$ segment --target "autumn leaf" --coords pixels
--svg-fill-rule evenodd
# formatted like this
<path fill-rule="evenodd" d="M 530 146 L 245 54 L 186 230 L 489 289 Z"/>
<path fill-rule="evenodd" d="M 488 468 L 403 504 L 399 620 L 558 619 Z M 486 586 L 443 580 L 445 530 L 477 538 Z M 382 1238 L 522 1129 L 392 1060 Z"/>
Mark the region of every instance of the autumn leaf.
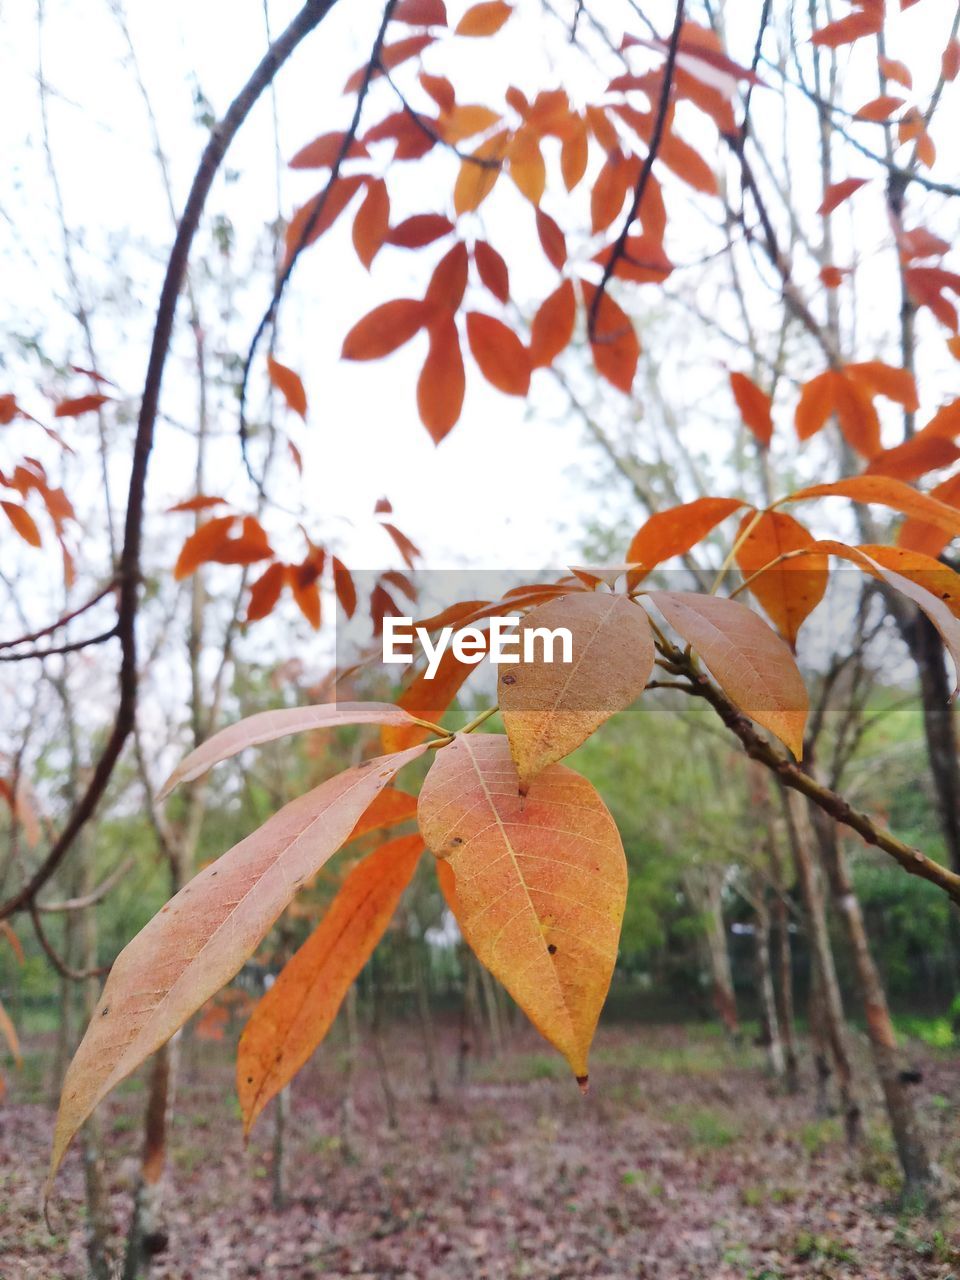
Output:
<path fill-rule="evenodd" d="M 353 617 L 357 606 L 357 593 L 353 578 L 348 569 L 338 557 L 332 555 L 331 560 L 333 573 L 335 593 L 339 604 L 348 620 Z"/>
<path fill-rule="evenodd" d="M 585 174 L 589 158 L 589 143 L 587 129 L 583 119 L 574 113 L 564 134 L 561 143 L 561 175 L 568 192 L 574 190 Z"/>
<path fill-rule="evenodd" d="M 208 562 L 214 554 L 223 548 L 227 541 L 236 518 L 231 516 L 213 518 L 201 525 L 186 540 L 181 550 L 174 568 L 174 578 L 178 581 L 192 574 L 204 563 Z"/>
<path fill-rule="evenodd" d="M 803 384 L 795 415 L 795 426 L 798 438 L 802 441 L 809 438 L 821 430 L 834 410 L 835 376 L 832 370 L 828 370 Z"/>
<path fill-rule="evenodd" d="M 796 501 L 829 496 L 842 496 L 858 502 L 883 505 L 909 516 L 944 529 L 954 537 L 960 536 L 960 511 L 933 497 L 918 492 L 899 480 L 882 476 L 862 475 L 843 480 L 811 486 L 794 492 L 782 501 Z"/>
<path fill-rule="evenodd" d="M 484 37 L 493 35 L 502 28 L 513 12 L 513 8 L 502 0 L 484 0 L 472 6 L 466 11 L 455 29 L 455 35 L 473 37 Z"/>
<path fill-rule="evenodd" d="M 0 1034 L 6 1040 L 10 1053 L 18 1067 L 22 1065 L 22 1056 L 18 1036 L 13 1022 L 2 1003 L 0 1001 Z"/>
<path fill-rule="evenodd" d="M 905 104 L 905 99 L 892 95 L 880 95 L 861 106 L 854 114 L 855 119 L 877 123 L 887 121 L 893 113 Z"/>
<path fill-rule="evenodd" d="M 272 355 L 268 355 L 267 361 L 270 380 L 274 387 L 283 395 L 288 407 L 302 418 L 306 419 L 307 407 L 307 398 L 301 379 L 295 372 L 276 360 Z"/>
<path fill-rule="evenodd" d="M 285 239 L 285 261 L 288 265 L 298 253 L 313 243 L 333 225 L 362 186 L 364 181 L 359 175 L 339 178 L 297 210 L 288 224 Z"/>
<path fill-rule="evenodd" d="M 795 660 L 785 642 L 752 610 L 734 600 L 692 593 L 654 591 L 648 595 L 676 632 L 695 650 L 728 698 L 745 714 L 779 738 L 799 760 L 803 753 L 803 737 L 809 706 L 806 689 Z"/>
<path fill-rule="evenodd" d="M 772 437 L 773 427 L 770 396 L 746 375 L 733 370 L 729 376 L 731 388 L 742 418 L 745 424 L 764 447 L 768 447 Z"/>
<path fill-rule="evenodd" d="M 316 930 L 285 965 L 270 988 L 255 1007 L 238 1043 L 236 1071 L 237 1091 L 246 1135 L 267 1103 L 294 1077 L 325 1037 L 347 992 L 386 930 L 425 848 L 420 835 L 402 836 L 382 846 L 351 870 Z"/>
<path fill-rule="evenodd" d="M 799 560 L 789 560 L 772 568 L 765 568 L 781 556 L 812 545 L 815 539 L 806 528 L 792 517 L 781 512 L 766 511 L 757 520 L 751 512 L 745 516 L 737 536 L 736 562 L 754 595 L 791 648 L 795 650 L 798 631 L 804 620 L 822 600 L 827 587 L 829 574 L 827 556 L 806 556 Z"/>
<path fill-rule="evenodd" d="M 248 623 L 267 617 L 272 612 L 279 600 L 286 578 L 286 566 L 280 563 L 274 563 L 267 568 L 263 575 L 254 582 L 251 588 L 246 617 Z"/>
<path fill-rule="evenodd" d="M 653 514 L 635 535 L 629 547 L 626 558 L 627 563 L 641 564 L 649 570 L 668 558 L 685 554 L 710 533 L 720 522 L 746 504 L 740 499 L 706 497 Z"/>
<path fill-rule="evenodd" d="M 414 249 L 422 248 L 451 233 L 455 226 L 444 215 L 427 213 L 410 216 L 389 230 L 385 238 L 386 243 L 399 247 Z"/>
<path fill-rule="evenodd" d="M 360 261 L 368 271 L 384 242 L 389 229 L 390 211 L 390 200 L 385 182 L 381 179 L 369 179 L 367 191 L 354 219 L 352 233 L 354 247 Z"/>
<path fill-rule="evenodd" d="M 631 391 L 641 350 L 640 343 L 632 324 L 625 312 L 605 291 L 598 306 L 591 347 L 597 371 L 617 388 L 627 394 Z M 589 315 L 592 309 L 597 287 L 582 280 L 585 303 Z"/>
<path fill-rule="evenodd" d="M 419 671 L 397 700 L 397 705 L 419 719 L 439 724 L 464 684 L 477 669 L 477 665 L 460 660 L 451 646 L 444 653 L 432 678 L 428 678 L 426 669 Z M 381 731 L 381 743 L 385 751 L 403 750 L 425 739 L 431 731 L 415 724 L 385 725 Z M 480 631 L 484 646 L 477 651 L 484 652 L 488 641 L 487 631 Z"/>
<path fill-rule="evenodd" d="M 200 777 L 217 764 L 250 747 L 257 746 L 292 734 L 349 725 L 415 724 L 414 719 L 403 709 L 388 703 L 372 702 L 334 702 L 260 712 L 237 722 L 213 735 L 185 757 L 171 774 L 158 793 L 158 799 L 165 799 L 176 786 Z"/>
<path fill-rule="evenodd" d="M 437 314 L 454 314 L 462 302 L 468 279 L 469 258 L 466 245 L 459 240 L 439 261 L 433 271 L 425 294 L 424 303 L 431 317 Z"/>
<path fill-rule="evenodd" d="M 827 186 L 824 191 L 823 199 L 817 211 L 822 217 L 830 214 L 870 180 L 865 178 L 847 178 Z"/>
<path fill-rule="evenodd" d="M 536 208 L 536 225 L 539 239 L 544 252 L 549 262 L 558 270 L 562 269 L 567 259 L 567 251 L 566 240 L 563 232 L 555 220 L 541 209 Z"/>
<path fill-rule="evenodd" d="M 394 21 L 402 21 L 409 25 L 424 26 L 438 26 L 445 27 L 447 23 L 446 7 L 443 0 L 399 0 L 392 15 Z"/>
<path fill-rule="evenodd" d="M 509 134 L 504 130 L 481 143 L 470 156 L 463 158 L 454 189 L 454 207 L 458 216 L 475 211 L 491 192 L 497 181 L 509 141 Z"/>
<path fill-rule="evenodd" d="M 445 141 L 452 143 L 458 143 L 481 132 L 485 132 L 500 122 L 501 116 L 490 108 L 477 104 L 466 104 L 456 105 L 452 104 L 444 109 L 441 121 L 440 131 Z"/>
<path fill-rule="evenodd" d="M 297 152 L 289 163 L 289 167 L 294 169 L 331 168 L 343 152 L 342 159 L 348 159 L 368 156 L 368 151 L 361 141 L 355 138 L 345 147 L 346 132 L 340 131 L 323 134 Z"/>
<path fill-rule="evenodd" d="M 62 400 L 55 406 L 54 413 L 55 418 L 76 417 L 95 410 L 110 401 L 111 397 L 97 392 L 76 398 Z"/>
<path fill-rule="evenodd" d="M 917 479 L 931 471 L 951 465 L 960 458 L 960 450 L 949 437 L 940 434 L 928 426 L 891 449 L 882 451 L 871 460 L 866 470 L 868 474 L 887 475 L 909 482 Z"/>
<path fill-rule="evenodd" d="M 428 311 L 424 303 L 416 299 L 401 298 L 390 301 L 375 308 L 365 316 L 349 331 L 344 340 L 341 353 L 342 359 L 355 360 L 379 359 L 392 352 L 410 340 L 424 324 Z"/>
<path fill-rule="evenodd" d="M 830 23 L 814 32 L 811 43 L 835 49 L 869 35 L 875 35 L 882 30 L 883 20 L 883 5 L 869 4 L 855 10 L 846 16 Z"/>
<path fill-rule="evenodd" d="M 656 660 L 652 634 L 645 612 L 624 595 L 609 593 L 578 593 L 552 601 L 531 610 L 520 623 L 521 661 L 501 667 L 498 680 L 500 710 L 523 793 L 544 768 L 576 750 L 605 720 L 640 697 Z M 527 663 L 523 658 L 523 637 L 534 637 L 538 628 L 567 628 L 572 638 L 570 662 L 560 661 L 561 654 L 555 650 L 549 662 L 541 656 Z"/>
<path fill-rule="evenodd" d="M 919 408 L 919 399 L 914 374 L 908 370 L 891 366 L 876 360 L 848 364 L 843 367 L 843 374 L 867 390 L 871 395 L 881 395 L 901 405 L 909 411 L 914 412 Z"/>
<path fill-rule="evenodd" d="M 478 240 L 474 246 L 474 260 L 482 283 L 499 301 L 506 303 L 509 299 L 509 274 L 507 265 L 502 256 L 485 240 Z"/>
<path fill-rule="evenodd" d="M 906 64 L 901 61 L 880 55 L 877 59 L 879 70 L 886 79 L 895 81 L 910 90 L 913 84 L 912 75 Z"/>
<path fill-rule="evenodd" d="M 19 504 L 6 501 L 0 501 L 0 505 L 7 516 L 14 529 L 23 541 L 36 548 L 42 547 L 42 539 L 38 527 L 29 512 Z"/>
<path fill-rule="evenodd" d="M 422 34 L 407 37 L 384 47 L 379 52 L 378 65 L 373 68 L 371 74 L 372 79 L 392 70 L 403 63 L 417 56 L 434 42 L 435 36 Z M 351 74 L 344 86 L 343 93 L 354 93 L 360 89 L 367 75 L 367 64 L 364 63 Z"/>
<path fill-rule="evenodd" d="M 532 322 L 529 348 L 531 368 L 548 367 L 569 344 L 573 336 L 576 317 L 576 297 L 572 282 L 566 279 L 555 291 L 546 298 L 537 311 Z"/>
<path fill-rule="evenodd" d="M 396 546 L 408 568 L 413 569 L 416 561 L 421 555 L 419 548 L 392 523 L 383 521 L 382 526 Z"/>
<path fill-rule="evenodd" d="M 218 505 L 226 504 L 226 499 L 218 496 L 199 494 L 167 508 L 167 514 L 186 512 L 196 512 L 208 509 Z"/>
<path fill-rule="evenodd" d="M 346 842 L 349 843 L 373 831 L 391 827 L 414 818 L 417 811 L 417 796 L 391 786 L 380 791 L 357 821 Z"/>
<path fill-rule="evenodd" d="M 313 876 L 342 844 L 365 809 L 402 767 L 423 753 L 422 745 L 397 755 L 369 760 L 327 781 L 279 810 L 259 829 L 208 866 L 184 886 L 120 953 L 112 968 L 86 1032 L 66 1074 L 58 1113 L 46 1195 L 71 1139 L 105 1095 L 155 1051 L 242 967 L 306 879 Z"/>
<path fill-rule="evenodd" d="M 921 518 L 912 517 L 907 519 L 901 527 L 897 541 L 899 546 L 921 552 L 934 557 L 938 557 L 952 537 L 950 533 L 941 527 Z M 931 490 L 929 497 L 952 508 L 960 508 L 960 472 Z"/>
<path fill-rule="evenodd" d="M 465 392 L 465 375 L 458 331 L 452 316 L 443 316 L 431 326 L 429 350 L 417 383 L 417 403 L 420 419 L 437 445 L 444 438 L 460 418 Z"/>
<path fill-rule="evenodd" d="M 960 575 L 934 557 L 906 547 L 868 544 L 861 544 L 857 549 L 885 569 L 891 570 L 921 587 L 946 604 L 955 617 L 960 618 Z"/>
<path fill-rule="evenodd" d="M 451 745 L 439 750 L 422 788 L 419 807 L 420 829 L 429 848 L 455 875 L 451 901 L 464 938 L 481 961 L 503 985 L 541 1033 L 566 1058 L 583 1089 L 588 1080 L 588 1051 L 614 968 L 626 893 L 626 863 L 616 825 L 591 784 L 564 765 L 551 765 L 534 780 L 525 799 L 519 796 L 519 781 L 504 735 L 459 735 Z"/>
<path fill-rule="evenodd" d="M 468 312 L 466 316 L 467 334 L 471 352 L 485 378 L 494 386 L 506 394 L 525 396 L 529 389 L 531 369 L 529 353 L 513 330 L 494 317 L 478 312 Z"/>

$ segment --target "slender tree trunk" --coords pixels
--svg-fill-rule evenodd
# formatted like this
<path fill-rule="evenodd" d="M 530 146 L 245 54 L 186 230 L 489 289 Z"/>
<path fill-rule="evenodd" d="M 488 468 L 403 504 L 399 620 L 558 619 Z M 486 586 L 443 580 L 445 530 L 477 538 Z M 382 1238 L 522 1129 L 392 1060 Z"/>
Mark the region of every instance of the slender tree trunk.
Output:
<path fill-rule="evenodd" d="M 775 836 L 771 832 L 768 843 L 769 863 L 774 892 L 772 912 L 776 943 L 776 961 L 777 981 L 775 985 L 778 1019 L 781 1030 L 784 1055 L 785 1081 L 788 1092 L 792 1094 L 799 1092 L 799 1078 L 794 1005 L 792 948 L 790 938 L 790 915 L 787 902 L 782 863 Z"/>
<path fill-rule="evenodd" d="M 829 1084 L 831 1073 L 828 1039 L 826 1035 L 823 1009 L 824 1001 L 822 983 L 815 957 L 811 956 L 811 974 L 808 1004 L 808 1015 L 814 1063 L 815 1081 L 815 1113 L 818 1118 L 826 1118 L 830 1113 Z"/>
<path fill-rule="evenodd" d="M 780 788 L 792 856 L 807 919 L 807 930 L 818 981 L 824 1032 L 834 1060 L 848 1143 L 852 1145 L 860 1140 L 862 1112 L 856 1094 L 842 1001 L 827 925 L 825 905 L 815 859 L 814 840 L 807 803 L 796 791 Z"/>
<path fill-rule="evenodd" d="M 932 1177 L 931 1165 L 905 1070 L 905 1064 L 897 1042 L 882 981 L 871 951 L 860 904 L 849 871 L 846 858 L 838 839 L 835 824 L 816 818 L 815 824 L 837 909 L 847 928 L 859 988 L 865 1011 L 868 1036 L 904 1178 L 904 1198 L 915 1202 L 923 1199 Z"/>
<path fill-rule="evenodd" d="M 755 905 L 755 958 L 763 1040 L 767 1052 L 769 1069 L 775 1079 L 782 1079 L 785 1074 L 785 1062 L 775 998 L 770 949 L 770 916 L 760 890 Z"/>
<path fill-rule="evenodd" d="M 359 1041 L 358 1016 L 358 996 L 356 982 L 348 990 L 344 1006 L 345 1028 L 345 1055 L 339 1118 L 341 1156 L 347 1162 L 356 1158 L 356 1115 L 354 1101 L 354 1090 Z"/>
<path fill-rule="evenodd" d="M 164 1174 L 166 1165 L 169 1122 L 173 1107 L 175 1083 L 180 1044 L 180 1032 L 165 1044 L 154 1056 L 150 1079 L 145 1125 L 143 1154 L 123 1272 L 123 1280 L 142 1280 L 150 1275 L 154 1258 L 166 1250 L 169 1242 L 163 1212 Z"/>
<path fill-rule="evenodd" d="M 273 1162 L 272 1167 L 272 1204 L 274 1209 L 279 1211 L 286 1207 L 286 1136 L 290 1107 L 290 1086 L 285 1086 L 277 1095 L 274 1112 Z"/>
<path fill-rule="evenodd" d="M 372 976 L 373 1004 L 372 1035 L 375 1059 L 384 1100 L 388 1125 L 391 1130 L 398 1128 L 398 1121 L 396 1097 L 390 1078 L 383 1040 L 381 998 L 378 976 L 375 972 Z"/>
<path fill-rule="evenodd" d="M 414 977 L 416 988 L 418 1015 L 420 1024 L 428 1086 L 428 1099 L 431 1104 L 439 1104 L 441 1097 L 436 1061 L 436 1052 L 434 1028 L 430 1003 L 426 969 L 423 958 L 422 947 L 427 945 L 425 941 L 414 939 L 413 946 Z"/>
<path fill-rule="evenodd" d="M 734 1041 L 739 1040 L 741 1031 L 723 912 L 722 887 L 718 882 L 711 880 L 704 896 L 707 952 L 712 980 L 712 989 L 714 1004 L 722 1023 Z"/>
<path fill-rule="evenodd" d="M 498 1056 L 503 1053 L 504 1041 L 500 1013 L 500 1009 L 494 982 L 485 966 L 479 965 L 478 970 L 481 991 L 483 995 L 493 1053 Z"/>
<path fill-rule="evenodd" d="M 111 1280 L 114 1273 L 108 1247 L 110 1224 L 109 1205 L 102 1165 L 102 1130 L 100 1118 L 95 1112 L 84 1126 L 81 1133 L 86 1209 L 86 1249 L 91 1280 Z M 81 966 L 85 971 L 97 968 L 97 924 L 95 908 L 89 907 L 78 913 L 81 948 Z M 81 870 L 81 897 L 93 890 L 95 868 L 90 852 L 90 842 L 85 840 L 79 863 Z M 100 984 L 98 979 L 91 977 L 83 982 L 84 1024 L 88 1023 L 99 998 Z"/>

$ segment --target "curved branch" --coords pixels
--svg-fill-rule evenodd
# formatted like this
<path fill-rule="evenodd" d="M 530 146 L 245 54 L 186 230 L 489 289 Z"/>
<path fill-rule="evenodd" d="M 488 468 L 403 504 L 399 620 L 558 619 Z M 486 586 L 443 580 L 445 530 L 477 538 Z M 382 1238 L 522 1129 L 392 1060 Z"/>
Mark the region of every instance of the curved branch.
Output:
<path fill-rule="evenodd" d="M 60 834 L 33 875 L 19 891 L 0 905 L 0 920 L 33 903 L 34 896 L 56 870 L 102 798 L 133 725 L 138 683 L 135 626 L 140 594 L 142 532 L 146 484 L 163 375 L 173 330 L 179 294 L 183 285 L 191 248 L 211 186 L 227 151 L 256 102 L 300 43 L 316 28 L 337 0 L 309 0 L 268 50 L 211 134 L 196 171 L 168 261 L 159 303 L 136 432 L 119 569 L 120 592 L 117 627 L 122 653 L 119 681 L 119 697 L 113 727 L 87 787 Z"/>

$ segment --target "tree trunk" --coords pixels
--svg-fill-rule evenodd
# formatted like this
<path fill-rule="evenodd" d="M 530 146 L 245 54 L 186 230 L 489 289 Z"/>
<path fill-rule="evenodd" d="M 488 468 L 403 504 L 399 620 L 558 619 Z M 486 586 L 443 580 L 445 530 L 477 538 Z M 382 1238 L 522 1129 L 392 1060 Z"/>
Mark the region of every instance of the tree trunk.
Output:
<path fill-rule="evenodd" d="M 151 1074 L 145 1123 L 144 1147 L 123 1271 L 123 1280 L 142 1280 L 150 1275 L 154 1258 L 167 1249 L 168 1238 L 163 1215 L 163 1198 L 169 1122 L 172 1113 L 180 1037 L 180 1032 L 158 1050 L 154 1057 Z"/>
<path fill-rule="evenodd" d="M 890 1014 L 882 981 L 871 951 L 860 904 L 852 881 L 844 852 L 837 837 L 836 826 L 824 816 L 814 820 L 837 909 L 847 928 L 860 992 L 864 1005 L 868 1036 L 904 1178 L 904 1199 L 914 1203 L 923 1199 L 933 1176 L 929 1159 Z"/>
<path fill-rule="evenodd" d="M 339 1116 L 341 1157 L 346 1161 L 352 1161 L 356 1155 L 355 1131 L 356 1125 L 356 1116 L 353 1095 L 359 1044 L 357 987 L 355 982 L 350 988 L 344 1002 L 345 1034 L 345 1058 Z"/>
<path fill-rule="evenodd" d="M 777 981 L 775 987 L 778 1018 L 782 1036 L 784 1055 L 785 1081 L 788 1092 L 795 1095 L 799 1090 L 799 1078 L 794 1005 L 792 948 L 790 938 L 790 914 L 787 902 L 782 863 L 775 836 L 771 832 L 768 843 L 768 852 L 773 891 L 773 906 L 772 911 L 776 942 L 776 961 Z"/>
<path fill-rule="evenodd" d="M 785 1072 L 785 1063 L 774 991 L 770 951 L 770 917 L 760 889 L 755 904 L 755 960 L 763 1041 L 767 1052 L 770 1073 L 776 1079 L 783 1079 Z"/>
<path fill-rule="evenodd" d="M 842 1001 L 827 925 L 825 905 L 819 876 L 817 872 L 810 817 L 807 804 L 800 794 L 786 788 L 780 788 L 792 856 L 807 920 L 807 928 L 819 989 L 823 1030 L 834 1060 L 848 1143 L 852 1145 L 860 1140 L 862 1112 L 856 1096 Z"/>
<path fill-rule="evenodd" d="M 383 1039 L 381 1019 L 381 996 L 378 975 L 374 972 L 372 976 L 373 1008 L 372 1035 L 375 1059 L 384 1099 L 388 1126 L 392 1131 L 398 1127 L 396 1096 L 390 1079 Z"/>
<path fill-rule="evenodd" d="M 277 1096 L 274 1113 L 274 1131 L 272 1177 L 272 1205 L 275 1210 L 283 1210 L 286 1205 L 286 1135 L 290 1106 L 290 1089 L 289 1085 L 280 1090 Z"/>
<path fill-rule="evenodd" d="M 435 1035 L 429 996 L 426 967 L 423 958 L 422 949 L 427 942 L 413 939 L 413 960 L 418 1012 L 423 1046 L 428 1088 L 428 1099 L 431 1104 L 439 1104 L 441 1097 L 436 1061 Z"/>
<path fill-rule="evenodd" d="M 808 1017 L 814 1062 L 815 1078 L 815 1113 L 818 1118 L 826 1118 L 831 1112 L 829 1094 L 829 1082 L 831 1074 L 828 1039 L 825 1030 L 822 983 L 816 961 L 812 958 L 810 987 L 808 1005 Z"/>
<path fill-rule="evenodd" d="M 710 874 L 695 895 L 699 900 L 704 919 L 706 948 L 712 983 L 713 1002 L 720 1020 L 734 1041 L 739 1040 L 741 1031 L 723 913 L 723 898 L 722 881 L 716 874 Z"/>

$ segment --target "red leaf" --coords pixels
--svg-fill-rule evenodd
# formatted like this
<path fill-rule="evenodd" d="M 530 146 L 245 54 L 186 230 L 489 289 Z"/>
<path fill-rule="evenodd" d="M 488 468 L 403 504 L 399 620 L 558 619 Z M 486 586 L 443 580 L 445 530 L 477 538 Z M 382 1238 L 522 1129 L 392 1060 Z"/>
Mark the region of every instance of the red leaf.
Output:
<path fill-rule="evenodd" d="M 392 14 L 393 20 L 405 22 L 409 25 L 422 26 L 440 26 L 445 27 L 447 23 L 447 16 L 444 0 L 399 0 Z"/>
<path fill-rule="evenodd" d="M 390 202 L 385 182 L 381 179 L 372 179 L 368 184 L 366 195 L 358 210 L 353 223 L 352 236 L 354 246 L 361 263 L 369 270 L 373 260 L 383 244 L 389 228 Z"/>
<path fill-rule="evenodd" d="M 822 202 L 817 211 L 822 216 L 826 216 L 833 212 L 837 207 L 848 199 L 858 190 L 870 180 L 865 178 L 848 178 L 829 185 L 824 191 Z"/>
<path fill-rule="evenodd" d="M 287 228 L 285 240 L 285 260 L 287 265 L 297 253 L 314 242 L 332 226 L 362 185 L 363 180 L 360 176 L 339 177 L 330 187 L 319 193 L 296 211 Z"/>
<path fill-rule="evenodd" d="M 415 565 L 415 560 L 421 556 L 421 552 L 412 541 L 390 522 L 383 522 L 382 526 L 389 535 L 399 550 L 408 568 L 413 569 Z"/>
<path fill-rule="evenodd" d="M 948 42 L 942 55 L 941 74 L 945 81 L 954 81 L 960 71 L 960 41 L 953 39 Z"/>
<path fill-rule="evenodd" d="M 307 411 L 307 398 L 301 379 L 295 372 L 268 355 L 267 361 L 270 380 L 273 385 L 283 396 L 289 408 L 305 420 Z"/>
<path fill-rule="evenodd" d="M 174 578 L 179 581 L 193 573 L 202 564 L 206 562 L 227 542 L 231 528 L 235 522 L 235 516 L 226 516 L 212 519 L 201 525 L 186 540 L 181 550 L 174 569 Z"/>
<path fill-rule="evenodd" d="M 613 273 L 615 277 L 635 283 L 663 283 L 673 271 L 673 264 L 665 254 L 661 242 L 646 234 L 640 236 L 628 236 L 624 244 L 624 252 L 617 262 Z M 611 259 L 615 246 L 611 245 L 596 254 L 594 260 L 604 266 Z"/>
<path fill-rule="evenodd" d="M 875 35 L 882 30 L 883 20 L 883 4 L 860 9 L 815 31 L 812 37 L 812 44 L 834 48 L 853 42 L 865 36 Z"/>
<path fill-rule="evenodd" d="M 370 79 L 374 79 L 382 74 L 381 67 L 388 71 L 419 54 L 435 40 L 432 35 L 423 34 L 408 37 L 382 49 L 379 60 L 380 66 L 373 68 Z M 363 83 L 367 72 L 367 64 L 363 63 L 348 79 L 344 87 L 344 93 L 352 93 L 357 91 Z"/>
<path fill-rule="evenodd" d="M 341 131 L 323 134 L 297 152 L 289 163 L 289 167 L 296 169 L 329 168 L 334 165 L 344 145 L 346 133 Z M 363 143 L 354 138 L 346 149 L 343 159 L 363 157 L 367 157 L 369 153 Z"/>
<path fill-rule="evenodd" d="M 400 247 L 412 249 L 420 248 L 436 241 L 454 230 L 453 224 L 444 215 L 427 213 L 410 216 L 390 230 L 385 237 L 386 243 Z"/>
<path fill-rule="evenodd" d="M 891 95 L 881 95 L 869 101 L 855 112 L 855 119 L 877 123 L 886 121 L 898 109 L 905 104 L 905 99 Z"/>
<path fill-rule="evenodd" d="M 465 376 L 459 337 L 452 315 L 443 315 L 430 327 L 430 347 L 417 384 L 417 401 L 420 418 L 437 445 L 458 421 L 462 408 L 465 390 Z"/>
<path fill-rule="evenodd" d="M 768 447 L 772 437 L 773 427 L 770 396 L 759 387 L 745 374 L 734 371 L 729 374 L 731 388 L 742 418 L 745 424 L 764 447 Z"/>
<path fill-rule="evenodd" d="M 353 578 L 349 571 L 338 557 L 331 556 L 335 591 L 338 601 L 346 617 L 350 620 L 354 615 L 357 604 L 357 593 Z"/>
<path fill-rule="evenodd" d="M 829 289 L 836 289 L 842 284 L 844 277 L 850 273 L 850 269 L 846 268 L 840 268 L 833 265 L 824 265 L 819 272 L 819 277 L 824 286 Z"/>
<path fill-rule="evenodd" d="M 474 258 L 481 281 L 485 286 L 499 301 L 506 303 L 509 298 L 509 274 L 507 265 L 502 256 L 485 240 L 478 240 L 474 247 Z"/>
<path fill-rule="evenodd" d="M 280 597 L 286 577 L 287 567 L 278 562 L 270 565 L 261 577 L 252 584 L 246 618 L 248 622 L 253 622 L 269 615 L 275 607 Z"/>
<path fill-rule="evenodd" d="M 627 315 L 605 290 L 598 307 L 591 346 L 596 367 L 599 373 L 625 394 L 630 394 L 641 349 L 639 340 Z M 588 315 L 590 314 L 597 288 L 584 280 L 582 286 Z"/>
<path fill-rule="evenodd" d="M 536 225 L 541 245 L 548 260 L 557 270 L 561 270 L 566 262 L 567 258 L 567 248 L 564 233 L 554 219 L 539 208 L 536 208 Z"/>
<path fill-rule="evenodd" d="M 55 407 L 54 414 L 55 418 L 70 417 L 75 417 L 97 409 L 109 401 L 111 397 L 98 393 L 61 401 Z"/>
<path fill-rule="evenodd" d="M 530 343 L 530 361 L 532 369 L 549 366 L 560 352 L 564 350 L 573 337 L 576 314 L 576 298 L 572 282 L 566 279 L 541 305 L 532 321 Z"/>
<path fill-rule="evenodd" d="M 395 299 L 377 307 L 358 322 L 345 337 L 341 353 L 342 358 L 352 360 L 378 359 L 392 352 L 410 340 L 424 324 L 427 316 L 427 309 L 422 301 L 414 299 Z"/>
<path fill-rule="evenodd" d="M 906 64 L 901 61 L 880 55 L 878 59 L 878 66 L 882 74 L 886 79 L 895 81 L 908 89 L 912 88 L 912 75 Z"/>
<path fill-rule="evenodd" d="M 472 354 L 485 378 L 495 387 L 507 394 L 524 396 L 528 393 L 531 369 L 529 353 L 515 333 L 507 326 L 495 318 L 478 312 L 468 312 L 466 318 L 468 340 Z"/>
<path fill-rule="evenodd" d="M 221 497 L 204 495 L 201 494 L 174 505 L 167 509 L 167 514 L 182 512 L 193 512 L 207 509 L 217 505 L 222 505 L 227 501 Z"/>
<path fill-rule="evenodd" d="M 465 243 L 457 242 L 444 256 L 437 265 L 432 274 L 424 299 L 426 306 L 431 310 L 437 309 L 451 313 L 456 312 L 463 298 L 468 278 L 468 253 Z"/>

